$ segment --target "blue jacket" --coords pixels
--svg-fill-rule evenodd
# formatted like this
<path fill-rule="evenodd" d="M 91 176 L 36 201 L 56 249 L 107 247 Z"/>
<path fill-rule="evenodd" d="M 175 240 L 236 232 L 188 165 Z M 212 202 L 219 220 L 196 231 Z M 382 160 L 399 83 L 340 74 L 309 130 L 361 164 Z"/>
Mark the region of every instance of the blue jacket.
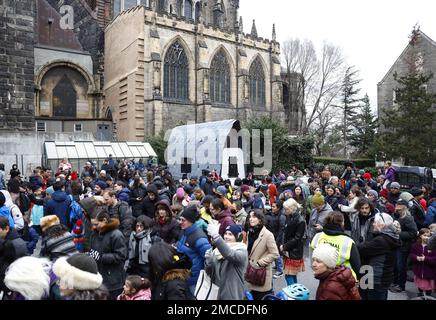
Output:
<path fill-rule="evenodd" d="M 9 226 L 11 229 L 15 228 L 15 224 L 12 215 L 10 213 L 10 209 L 5 205 L 0 208 L 0 217 L 7 217 L 9 221 Z"/>
<path fill-rule="evenodd" d="M 208 241 L 207 237 L 202 230 L 198 228 L 199 227 L 195 224 L 188 229 L 184 230 L 183 234 L 181 238 L 177 243 L 177 251 L 180 253 L 186 254 L 190 259 L 192 263 L 191 276 L 188 280 L 188 286 L 196 285 L 200 272 L 200 271 L 204 269 L 205 254 L 207 250 L 211 248 L 211 246 Z M 195 242 L 194 248 L 191 248 L 189 244 L 191 242 L 189 238 L 192 235 L 197 235 L 198 237 Z"/>
<path fill-rule="evenodd" d="M 430 203 L 430 204 L 426 215 L 424 224 L 427 226 L 428 226 L 433 223 L 436 223 L 436 199 Z"/>
<path fill-rule="evenodd" d="M 44 216 L 53 215 L 59 216 L 60 223 L 70 228 L 69 220 L 70 208 L 69 208 L 71 200 L 65 192 L 61 191 L 55 191 L 44 209 Z"/>

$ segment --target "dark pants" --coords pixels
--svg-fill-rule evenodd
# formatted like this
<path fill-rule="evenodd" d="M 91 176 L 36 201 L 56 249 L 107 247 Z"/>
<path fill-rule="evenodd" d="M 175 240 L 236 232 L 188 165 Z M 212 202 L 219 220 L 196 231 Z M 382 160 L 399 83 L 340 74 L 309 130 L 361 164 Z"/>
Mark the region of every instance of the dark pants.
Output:
<path fill-rule="evenodd" d="M 272 290 L 265 292 L 251 291 L 252 297 L 253 295 L 253 300 L 262 300 L 263 297 L 269 294 L 271 294 L 274 292 Z"/>
<path fill-rule="evenodd" d="M 388 289 L 368 289 L 366 290 L 360 290 L 360 293 L 362 300 L 387 300 L 388 296 Z"/>
<path fill-rule="evenodd" d="M 407 279 L 407 266 L 408 252 L 402 252 L 401 249 L 397 249 L 396 259 L 396 263 L 394 269 L 394 284 L 399 286 L 400 288 L 404 290 L 405 288 L 406 283 Z"/>

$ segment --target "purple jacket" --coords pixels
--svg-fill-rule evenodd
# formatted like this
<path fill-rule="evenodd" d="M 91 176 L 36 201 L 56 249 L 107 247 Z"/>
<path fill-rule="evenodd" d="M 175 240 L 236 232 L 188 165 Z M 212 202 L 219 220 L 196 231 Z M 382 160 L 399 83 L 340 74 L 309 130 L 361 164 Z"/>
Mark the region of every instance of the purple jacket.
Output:
<path fill-rule="evenodd" d="M 435 279 L 436 275 L 436 251 L 428 250 L 428 246 L 424 247 L 419 243 L 417 242 L 411 247 L 410 258 L 413 263 L 413 269 L 414 275 L 422 279 L 426 279 L 431 280 Z M 417 261 L 417 257 L 423 255 L 425 256 L 425 260 L 422 262 Z"/>
<path fill-rule="evenodd" d="M 391 182 L 395 181 L 395 169 L 391 167 L 389 168 L 385 171 L 385 179 L 391 181 Z"/>

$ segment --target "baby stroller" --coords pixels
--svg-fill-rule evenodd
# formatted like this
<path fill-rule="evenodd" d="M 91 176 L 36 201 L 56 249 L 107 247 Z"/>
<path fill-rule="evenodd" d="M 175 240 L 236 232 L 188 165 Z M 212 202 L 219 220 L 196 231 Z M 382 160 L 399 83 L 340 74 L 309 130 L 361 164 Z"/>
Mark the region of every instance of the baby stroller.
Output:
<path fill-rule="evenodd" d="M 270 294 L 266 295 L 261 299 L 264 300 L 309 300 L 310 296 L 310 292 L 304 285 L 300 284 L 296 283 L 298 284 L 293 284 L 284 288 L 279 292 L 275 295 L 276 294 Z M 247 291 L 246 295 L 248 300 L 253 300 L 251 293 Z"/>

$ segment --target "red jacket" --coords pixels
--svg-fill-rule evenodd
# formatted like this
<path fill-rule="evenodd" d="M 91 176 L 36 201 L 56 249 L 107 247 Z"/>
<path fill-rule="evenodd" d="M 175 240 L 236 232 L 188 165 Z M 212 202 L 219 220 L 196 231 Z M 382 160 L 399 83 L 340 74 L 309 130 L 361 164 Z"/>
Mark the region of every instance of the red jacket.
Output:
<path fill-rule="evenodd" d="M 316 277 L 320 282 L 317 291 L 316 296 L 316 300 L 361 300 L 356 281 L 354 278 L 350 269 L 343 266 L 340 266 L 335 268 L 333 272 L 321 274 Z"/>

